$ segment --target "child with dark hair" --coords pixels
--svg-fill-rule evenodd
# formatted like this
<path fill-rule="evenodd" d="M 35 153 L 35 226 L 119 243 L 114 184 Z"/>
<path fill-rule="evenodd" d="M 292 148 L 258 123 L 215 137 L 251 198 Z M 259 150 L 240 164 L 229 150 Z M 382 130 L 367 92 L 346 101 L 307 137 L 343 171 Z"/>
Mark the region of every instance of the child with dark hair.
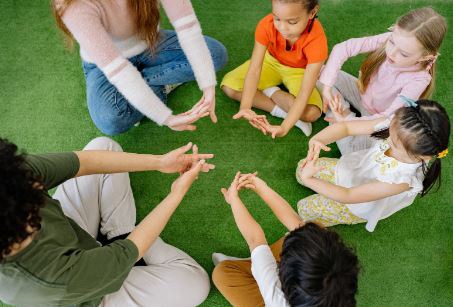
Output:
<path fill-rule="evenodd" d="M 319 0 L 272 0 L 272 12 L 259 21 L 255 31 L 255 41 L 251 59 L 227 74 L 222 81 L 221 88 L 228 97 L 240 102 L 240 109 L 233 119 L 245 118 L 251 125 L 265 133 L 269 133 L 273 138 L 285 136 L 293 126 L 299 127 L 305 135 L 309 136 L 312 131 L 312 123 L 321 116 L 322 102 L 321 96 L 315 87 L 322 65 L 328 56 L 327 40 L 321 23 L 316 19 L 319 8 Z M 269 125 L 264 115 L 258 115 L 252 110 L 252 106 L 284 119 L 281 125 Z M 284 84 L 288 91 L 281 90 L 278 86 Z"/>
<path fill-rule="evenodd" d="M 344 244 L 338 234 L 314 223 L 305 223 L 282 197 L 268 186 L 265 182 L 254 174 L 242 174 L 238 172 L 228 190 L 223 188 L 222 192 L 226 201 L 231 207 L 237 225 L 248 245 L 251 253 L 251 258 L 247 259 L 236 258 L 217 253 L 213 253 L 213 261 L 216 266 L 212 277 L 215 285 L 228 301 L 234 306 L 333 306 L 348 307 L 356 305 L 355 296 L 357 291 L 359 267 L 358 258 L 351 249 Z M 263 230 L 250 214 L 240 199 L 238 191 L 244 188 L 251 189 L 258 194 L 290 232 L 271 246 L 267 243 Z"/>
<path fill-rule="evenodd" d="M 313 137 L 309 142 L 309 151 L 307 157 L 299 162 L 296 173 L 297 181 L 318 193 L 299 200 L 298 207 L 299 214 L 305 222 L 314 221 L 326 227 L 338 224 L 353 224 L 366 222 L 366 229 L 370 232 L 374 230 L 379 220 L 383 219 L 412 204 L 419 192 L 423 197 L 438 182 L 440 186 L 441 168 L 441 159 L 447 154 L 450 135 L 450 124 L 449 117 L 444 108 L 437 102 L 428 100 L 414 100 L 404 98 L 408 106 L 398 109 L 392 118 L 346 122 L 340 122 L 326 128 Z M 370 135 L 375 137 L 374 144 L 371 148 L 345 154 L 340 159 L 326 158 L 318 158 L 320 150 L 331 150 L 326 145 L 348 136 L 358 135 Z M 338 96 L 331 103 L 333 113 L 340 113 L 342 108 Z"/>

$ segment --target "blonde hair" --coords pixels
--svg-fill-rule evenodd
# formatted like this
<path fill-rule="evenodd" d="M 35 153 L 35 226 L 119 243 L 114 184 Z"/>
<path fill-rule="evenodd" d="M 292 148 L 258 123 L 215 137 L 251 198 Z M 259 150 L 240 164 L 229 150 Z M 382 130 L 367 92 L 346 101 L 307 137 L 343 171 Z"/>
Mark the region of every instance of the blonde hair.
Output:
<path fill-rule="evenodd" d="M 159 37 L 158 26 L 160 18 L 159 9 L 159 4 L 157 0 L 129 0 L 129 7 L 133 13 L 137 30 L 138 36 L 147 42 L 148 46 L 151 50 L 155 50 L 156 45 Z M 66 42 L 68 47 L 72 47 L 74 42 L 74 38 L 63 22 L 62 19 L 64 12 L 71 4 L 75 0 L 52 0 L 51 7 L 52 7 L 52 11 L 56 21 L 57 27 L 64 33 Z"/>
<path fill-rule="evenodd" d="M 439 50 L 447 29 L 447 24 L 445 18 L 439 14 L 433 9 L 429 7 L 416 9 L 411 11 L 398 19 L 396 25 L 401 29 L 414 35 L 424 48 L 427 54 L 437 56 Z M 363 63 L 360 69 L 358 84 L 360 92 L 363 94 L 366 90 L 372 77 L 380 66 L 386 60 L 385 42 L 380 48 L 369 54 Z M 429 68 L 429 72 L 432 78 L 430 83 L 422 94 L 420 98 L 425 99 L 430 98 L 434 90 L 435 80 L 436 63 L 432 60 L 428 60 L 421 64 L 425 69 Z"/>

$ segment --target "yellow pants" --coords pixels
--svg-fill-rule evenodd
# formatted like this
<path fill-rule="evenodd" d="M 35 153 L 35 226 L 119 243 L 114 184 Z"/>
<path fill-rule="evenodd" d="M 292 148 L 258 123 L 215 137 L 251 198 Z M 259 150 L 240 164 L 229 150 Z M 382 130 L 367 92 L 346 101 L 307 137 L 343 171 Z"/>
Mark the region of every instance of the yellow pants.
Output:
<path fill-rule="evenodd" d="M 366 220 L 356 216 L 349 211 L 348 207 L 344 204 L 337 202 L 319 194 L 314 194 L 299 201 L 297 205 L 299 215 L 303 220 L 305 222 L 314 222 L 325 227 L 333 226 L 339 224 L 354 224 L 366 222 Z M 325 168 L 315 175 L 316 178 L 333 183 L 335 183 L 335 167 L 338 162 L 338 159 L 330 158 L 319 158 L 316 164 L 322 166 Z M 300 176 L 302 170 L 301 161 L 298 165 L 296 172 L 296 177 L 299 183 L 302 183 Z"/>
<path fill-rule="evenodd" d="M 295 68 L 283 65 L 276 59 L 266 52 L 263 62 L 261 74 L 258 86 L 259 91 L 264 89 L 282 84 L 288 89 L 289 93 L 296 97 L 299 93 L 301 85 L 304 75 L 305 69 L 301 68 Z M 226 86 L 237 91 L 242 91 L 246 75 L 250 64 L 250 59 L 238 67 L 225 75 L 221 83 L 221 86 Z M 315 87 L 308 101 L 308 104 L 315 105 L 321 110 L 322 108 L 322 99 L 317 89 Z"/>

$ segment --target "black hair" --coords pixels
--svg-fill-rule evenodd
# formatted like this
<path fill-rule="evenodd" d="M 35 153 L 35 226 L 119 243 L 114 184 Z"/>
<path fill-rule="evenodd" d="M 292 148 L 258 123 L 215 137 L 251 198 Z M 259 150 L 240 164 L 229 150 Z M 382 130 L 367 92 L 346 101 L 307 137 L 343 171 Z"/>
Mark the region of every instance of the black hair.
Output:
<path fill-rule="evenodd" d="M 319 6 L 319 0 L 275 0 L 277 1 L 285 3 L 301 3 L 303 6 L 307 11 L 307 12 L 311 12 L 318 4 Z"/>
<path fill-rule="evenodd" d="M 308 223 L 288 233 L 283 244 L 279 266 L 279 276 L 284 294 L 290 306 L 307 307 L 322 306 L 351 307 L 356 305 L 355 295 L 358 287 L 358 274 L 360 270 L 358 258 L 352 249 L 345 245 L 337 233 L 313 223 Z"/>
<path fill-rule="evenodd" d="M 4 139 L 0 138 L 0 224 L 2 228 L 0 232 L 0 262 L 3 261 L 5 256 L 10 253 L 14 244 L 19 244 L 31 234 L 30 230 L 34 231 L 40 229 L 40 225 L 41 219 L 39 215 L 39 210 L 44 204 L 44 196 L 42 192 L 38 187 L 41 186 L 40 181 L 25 164 L 25 155 L 19 154 L 17 146 Z"/>
<path fill-rule="evenodd" d="M 437 155 L 448 148 L 450 133 L 450 124 L 449 117 L 445 109 L 440 104 L 435 101 L 422 99 L 415 102 L 416 106 L 408 107 L 403 107 L 396 111 L 393 121 L 397 129 L 398 137 L 408 154 L 415 157 L 424 156 L 433 156 L 431 162 L 427 164 L 421 159 L 424 177 L 422 196 L 426 195 L 437 182 L 437 190 L 441 184 L 441 160 Z M 389 129 L 385 129 L 372 134 L 373 137 L 384 139 L 389 138 Z"/>

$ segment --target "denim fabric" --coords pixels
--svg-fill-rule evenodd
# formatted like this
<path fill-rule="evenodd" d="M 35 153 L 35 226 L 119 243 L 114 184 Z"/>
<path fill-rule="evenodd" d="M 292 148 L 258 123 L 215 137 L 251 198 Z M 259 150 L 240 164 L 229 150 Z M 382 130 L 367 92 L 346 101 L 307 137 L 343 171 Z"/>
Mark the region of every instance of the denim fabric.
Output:
<path fill-rule="evenodd" d="M 115 135 L 125 132 L 142 119 L 144 115 L 134 108 L 123 96 L 114 85 L 110 83 L 103 73 L 95 64 L 91 63 L 83 62 L 83 68 L 86 80 L 87 90 L 87 102 L 91 118 L 100 131 L 108 135 Z M 157 96 L 165 103 L 168 101 L 164 90 L 164 86 L 170 84 L 187 82 L 195 79 L 192 69 L 186 57 L 179 44 L 175 31 L 165 30 L 160 30 L 161 37 L 156 49 L 154 56 L 147 50 L 140 54 L 128 59 L 141 73 L 145 81 Z M 225 47 L 221 43 L 214 39 L 209 37 L 205 37 L 206 42 L 212 56 L 216 72 L 224 67 L 227 61 L 227 52 Z"/>

